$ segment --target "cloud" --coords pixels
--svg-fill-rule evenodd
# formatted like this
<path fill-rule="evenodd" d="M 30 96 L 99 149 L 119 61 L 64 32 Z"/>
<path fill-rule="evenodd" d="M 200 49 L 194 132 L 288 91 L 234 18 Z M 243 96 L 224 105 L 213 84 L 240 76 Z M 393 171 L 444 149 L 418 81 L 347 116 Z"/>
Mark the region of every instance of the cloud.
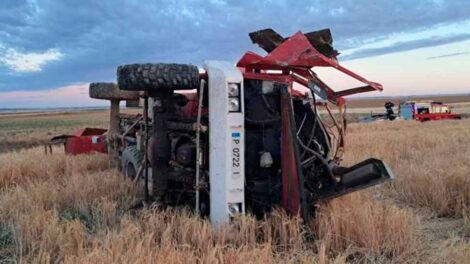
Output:
<path fill-rule="evenodd" d="M 387 54 L 401 52 L 421 48 L 436 46 L 457 42 L 466 40 L 470 39 L 470 33 L 466 34 L 462 34 L 451 36 L 444 37 L 438 36 L 434 36 L 430 38 L 427 38 L 410 41 L 402 42 L 397 42 L 391 45 L 383 47 L 375 48 L 371 48 L 361 49 L 348 55 L 340 57 L 342 61 L 357 59 L 367 57 L 372 57 Z"/>
<path fill-rule="evenodd" d="M 37 53 L 33 52 L 29 53 L 21 53 L 12 48 L 8 48 L 3 55 L 0 55 L 0 63 L 2 63 L 15 72 L 22 73 L 34 72 L 38 72 L 43 71 L 41 67 L 52 61 L 56 61 L 62 58 L 63 54 L 59 51 L 55 49 L 50 49 L 42 53 Z"/>
<path fill-rule="evenodd" d="M 328 27 L 332 29 L 336 47 L 341 50 L 362 46 L 367 43 L 390 38 L 391 34 L 411 34 L 441 25 L 454 24 L 470 19 L 470 0 L 445 1 L 409 0 L 390 1 L 386 0 L 371 1 L 367 0 L 350 1 L 310 0 L 297 1 L 277 0 L 242 0 L 238 1 L 222 0 L 157 0 L 153 1 L 121 0 L 96 1 L 92 0 L 70 1 L 38 0 L 19 0 L 15 1 L 0 1 L 0 45 L 6 50 L 11 49 L 22 55 L 33 54 L 45 54 L 52 50 L 64 55 L 57 60 L 49 60 L 44 63 L 28 64 L 31 58 L 22 56 L 9 60 L 17 63 L 0 65 L 0 91 L 37 90 L 66 86 L 72 83 L 84 83 L 96 81 L 115 81 L 117 64 L 148 62 L 167 62 L 192 63 L 201 66 L 206 59 L 219 59 L 235 61 L 247 50 L 256 50 L 247 36 L 249 32 L 270 27 L 287 36 L 299 30 L 307 32 Z M 362 51 L 363 56 L 374 56 L 400 50 L 401 43 L 394 43 L 398 46 L 372 51 Z M 422 41 L 409 49 L 438 44 L 438 42 Z M 27 70 L 20 74 L 11 74 L 17 70 Z M 442 38 L 450 37 L 443 33 Z"/>
<path fill-rule="evenodd" d="M 224 5 L 224 6 L 228 4 L 223 0 L 210 0 L 210 3 L 213 4 L 220 5 Z"/>
<path fill-rule="evenodd" d="M 457 52 L 453 53 L 445 54 L 442 55 L 434 56 L 426 58 L 427 60 L 438 59 L 447 57 L 451 57 L 465 55 L 470 54 L 470 52 Z"/>
<path fill-rule="evenodd" d="M 338 7 L 340 8 L 335 8 L 329 11 L 329 13 L 333 16 L 339 16 L 344 14 L 345 12 L 346 14 L 346 9 L 342 7 Z"/>

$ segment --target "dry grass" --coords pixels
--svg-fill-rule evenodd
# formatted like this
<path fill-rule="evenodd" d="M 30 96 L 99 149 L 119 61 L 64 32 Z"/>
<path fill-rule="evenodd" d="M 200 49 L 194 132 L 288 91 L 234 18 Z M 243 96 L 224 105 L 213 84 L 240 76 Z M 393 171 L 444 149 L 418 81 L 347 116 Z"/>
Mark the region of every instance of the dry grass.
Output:
<path fill-rule="evenodd" d="M 441 253 L 434 263 L 450 263 L 454 264 L 467 263 L 470 259 L 470 243 L 459 238 L 451 238 L 443 243 L 443 244 L 439 250 Z"/>
<path fill-rule="evenodd" d="M 445 216 L 470 217 L 470 139 L 469 135 L 470 119 L 460 121 L 445 121 L 424 123 L 400 121 L 365 125 L 361 124 L 351 125 L 348 137 L 349 138 L 346 162 L 350 163 L 355 160 L 372 156 L 379 157 L 390 164 L 397 176 L 389 191 L 391 195 L 405 203 L 430 208 L 439 216 Z"/>
<path fill-rule="evenodd" d="M 421 246 L 415 229 L 418 221 L 410 211 L 402 209 L 392 205 L 385 205 L 378 202 L 368 193 L 356 193 L 344 198 L 330 202 L 329 205 L 322 209 L 318 218 L 313 228 L 316 228 L 321 242 L 327 251 L 331 251 L 339 253 L 346 251 L 353 252 L 356 259 L 364 260 L 373 256 L 377 256 L 386 257 L 397 262 L 403 262 L 417 255 Z"/>
<path fill-rule="evenodd" d="M 138 198 L 138 189 L 113 170 L 105 170 L 106 162 L 103 155 L 66 156 L 61 153 L 45 157 L 40 149 L 0 155 L 1 176 L 4 188 L 0 195 L 0 224 L 12 231 L 13 239 L 8 252 L 2 257 L 29 262 L 109 263 L 146 262 L 150 259 L 160 262 L 184 263 L 190 258 L 205 263 L 238 263 L 281 262 L 304 263 L 335 261 L 339 263 L 344 262 L 349 255 L 358 260 L 374 255 L 384 259 L 399 258 L 414 255 L 410 247 L 396 246 L 400 243 L 407 243 L 416 249 L 414 232 L 403 237 L 403 232 L 394 237 L 396 225 L 387 225 L 399 220 L 404 232 L 413 230 L 414 220 L 408 211 L 395 208 L 388 209 L 374 201 L 361 204 L 368 199 L 358 195 L 343 198 L 343 204 L 332 205 L 322 210 L 324 214 L 318 220 L 321 224 L 314 241 L 305 240 L 306 231 L 298 218 L 290 218 L 279 212 L 260 222 L 251 217 L 240 217 L 233 225 L 214 229 L 207 220 L 200 219 L 187 212 L 168 211 L 164 212 L 144 211 L 136 215 L 126 211 Z M 389 234 L 387 238 L 374 241 L 373 248 L 359 235 L 368 233 L 378 238 L 384 233 Z M 392 221 L 383 221 L 379 219 L 386 213 Z M 355 218 L 343 214 L 356 211 Z M 331 219 L 339 225 L 328 225 Z M 348 240 L 354 247 L 346 247 Z M 338 242 L 339 237 L 344 238 L 344 242 Z M 370 232 L 371 224 L 375 231 Z M 364 221 L 371 217 L 372 221 Z"/>
<path fill-rule="evenodd" d="M 52 261 L 61 260 L 70 248 L 75 249 L 78 244 L 86 242 L 88 233 L 107 229 L 118 223 L 119 215 L 124 214 L 124 210 L 136 200 L 137 189 L 128 182 L 117 172 L 113 170 L 104 170 L 107 164 L 105 155 L 87 155 L 72 157 L 61 154 L 45 157 L 40 149 L 36 149 L 17 153 L 3 154 L 0 160 L 3 189 L 0 195 L 0 223 L 5 228 L 9 228 L 13 235 L 13 244 L 15 248 L 13 258 L 30 262 L 49 259 Z"/>
<path fill-rule="evenodd" d="M 43 148 L 36 148 L 18 152 L 14 152 L 4 155 L 0 155 L 0 189 L 13 185 L 18 185 L 29 182 L 48 182 L 48 180 L 56 180 L 66 175 L 74 174 L 78 173 L 83 174 L 94 171 L 101 171 L 106 169 L 108 165 L 108 161 L 106 155 L 93 155 L 69 156 L 63 155 L 63 148 L 54 148 L 54 153 L 62 153 L 57 155 L 45 155 Z"/>
<path fill-rule="evenodd" d="M 396 181 L 388 187 L 381 187 L 347 196 L 320 207 L 313 228 L 313 240 L 299 219 L 289 217 L 278 211 L 261 222 L 249 216 L 237 218 L 232 225 L 214 229 L 207 220 L 195 217 L 186 211 L 162 211 L 146 210 L 137 212 L 126 210 L 139 199 L 140 187 L 134 186 L 115 171 L 106 169 L 106 157 L 102 155 L 66 156 L 58 151 L 52 156 L 45 156 L 40 148 L 0 155 L 0 262 L 49 263 L 185 263 L 189 262 L 210 263 L 377 263 L 411 263 L 435 261 L 435 263 L 463 263 L 469 258 L 470 245 L 454 231 L 451 238 L 436 242 L 437 249 L 431 251 L 429 245 L 421 239 L 423 218 L 407 205 L 417 208 L 429 208 L 437 216 L 468 217 L 468 192 L 469 152 L 470 140 L 464 134 L 470 127 L 470 119 L 458 122 L 440 122 L 423 124 L 412 122 L 400 122 L 350 126 L 348 148 L 345 162 L 350 164 L 370 156 L 380 157 L 387 161 L 397 173 Z"/>

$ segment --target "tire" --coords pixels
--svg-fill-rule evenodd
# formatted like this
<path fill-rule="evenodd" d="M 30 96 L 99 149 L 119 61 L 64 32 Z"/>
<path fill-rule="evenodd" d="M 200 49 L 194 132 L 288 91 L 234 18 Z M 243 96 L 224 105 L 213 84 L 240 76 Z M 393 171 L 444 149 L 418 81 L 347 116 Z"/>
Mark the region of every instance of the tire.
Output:
<path fill-rule="evenodd" d="M 120 89 L 131 91 L 145 91 L 159 93 L 168 93 L 177 90 L 188 90 L 197 89 L 199 86 L 199 71 L 197 67 L 193 65 L 183 64 L 167 64 L 163 63 L 149 64 L 138 64 L 122 65 L 118 67 L 117 72 L 118 84 Z"/>
<path fill-rule="evenodd" d="M 124 175 L 132 180 L 136 177 L 138 171 L 144 157 L 143 153 L 139 150 L 137 148 L 134 144 L 130 146 L 126 147 L 122 153 L 121 164 L 121 170 L 123 174 Z"/>
<path fill-rule="evenodd" d="M 89 86 L 89 96 L 96 99 L 117 100 L 139 100 L 139 93 L 134 91 L 123 91 L 118 88 L 117 84 L 113 83 L 91 83 Z"/>

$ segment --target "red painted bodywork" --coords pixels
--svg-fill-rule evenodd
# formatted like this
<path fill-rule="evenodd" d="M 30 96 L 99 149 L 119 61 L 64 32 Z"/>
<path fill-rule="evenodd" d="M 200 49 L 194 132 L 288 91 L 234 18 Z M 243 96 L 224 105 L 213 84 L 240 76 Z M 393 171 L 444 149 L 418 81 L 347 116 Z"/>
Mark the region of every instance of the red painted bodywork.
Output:
<path fill-rule="evenodd" d="M 86 128 L 78 131 L 72 135 L 67 137 L 65 144 L 65 153 L 75 155 L 80 154 L 97 152 L 102 153 L 107 153 L 106 144 L 106 135 L 104 135 L 107 131 L 106 129 L 92 128 Z M 93 138 L 96 138 L 97 143 L 93 143 Z"/>
<path fill-rule="evenodd" d="M 295 139 L 291 129 L 293 120 L 290 119 L 289 111 L 292 111 L 292 101 L 290 95 L 289 97 L 281 99 L 281 118 L 282 122 L 281 131 L 281 149 L 282 157 L 281 161 L 282 175 L 282 205 L 283 209 L 296 216 L 300 211 L 300 204 L 301 198 L 299 188 L 299 178 L 296 163 L 295 147 L 294 149 Z"/>
<path fill-rule="evenodd" d="M 335 57 L 331 58 L 327 57 L 315 49 L 306 36 L 302 32 L 298 32 L 280 44 L 273 50 L 265 56 L 262 56 L 252 52 L 247 52 L 239 61 L 237 65 L 243 73 L 245 79 L 266 80 L 280 82 L 288 84 L 291 97 L 302 97 L 303 94 L 293 89 L 293 83 L 295 82 L 305 87 L 309 88 L 312 84 L 324 91 L 328 101 L 341 107 L 345 104 L 344 96 L 371 91 L 379 91 L 383 90 L 382 85 L 378 83 L 369 81 L 357 74 L 338 64 Z M 297 170 L 297 163 L 294 148 L 295 141 L 294 137 L 290 131 L 293 120 L 289 119 L 287 111 L 292 108 L 287 107 L 284 101 L 282 107 L 282 132 L 281 130 L 282 146 L 282 206 L 288 212 L 295 214 L 300 213 L 301 196 L 299 182 L 299 173 Z M 312 69 L 314 67 L 332 67 L 366 85 L 341 91 L 335 91 L 320 79 Z M 344 128 L 340 127 L 341 132 L 339 137 L 343 136 Z M 339 141 L 342 147 L 344 141 L 342 137 Z"/>
<path fill-rule="evenodd" d="M 414 119 L 423 122 L 429 121 L 444 120 L 461 119 L 461 115 L 457 114 L 449 113 L 430 113 L 426 114 L 414 114 Z"/>
<path fill-rule="evenodd" d="M 345 103 L 343 97 L 354 94 L 371 91 L 379 91 L 383 90 L 382 84 L 370 81 L 338 64 L 336 58 L 329 58 L 317 51 L 302 32 L 298 32 L 292 36 L 278 46 L 264 57 L 253 52 L 248 52 L 241 58 L 237 64 L 242 70 L 246 79 L 253 79 L 270 80 L 289 83 L 296 82 L 308 88 L 309 84 L 312 83 L 319 87 L 326 92 L 328 101 L 337 105 L 341 105 Z M 357 80 L 366 85 L 341 91 L 335 91 L 325 83 L 311 70 L 314 67 L 332 67 Z M 281 71 L 281 73 L 268 73 L 274 70 Z"/>
<path fill-rule="evenodd" d="M 197 117 L 198 113 L 198 105 L 199 103 L 198 98 L 198 94 L 195 92 L 191 93 L 182 93 L 182 95 L 184 95 L 188 101 L 186 105 L 181 109 L 185 116 L 189 117 L 187 118 L 193 117 L 193 118 Z M 202 110 L 202 114 L 204 114 L 208 113 L 208 109 L 207 108 L 203 108 Z"/>

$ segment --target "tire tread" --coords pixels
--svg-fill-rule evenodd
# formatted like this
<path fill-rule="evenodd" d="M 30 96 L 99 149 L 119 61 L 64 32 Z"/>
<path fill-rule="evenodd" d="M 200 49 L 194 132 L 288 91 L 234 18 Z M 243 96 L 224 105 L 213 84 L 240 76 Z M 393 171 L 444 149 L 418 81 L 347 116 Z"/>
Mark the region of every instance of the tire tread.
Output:
<path fill-rule="evenodd" d="M 187 64 L 148 63 L 146 64 L 132 64 L 119 66 L 117 70 L 117 76 L 119 88 L 123 90 L 134 91 L 164 92 L 168 92 L 176 90 L 189 90 L 198 88 L 199 84 L 199 71 L 196 66 Z"/>

